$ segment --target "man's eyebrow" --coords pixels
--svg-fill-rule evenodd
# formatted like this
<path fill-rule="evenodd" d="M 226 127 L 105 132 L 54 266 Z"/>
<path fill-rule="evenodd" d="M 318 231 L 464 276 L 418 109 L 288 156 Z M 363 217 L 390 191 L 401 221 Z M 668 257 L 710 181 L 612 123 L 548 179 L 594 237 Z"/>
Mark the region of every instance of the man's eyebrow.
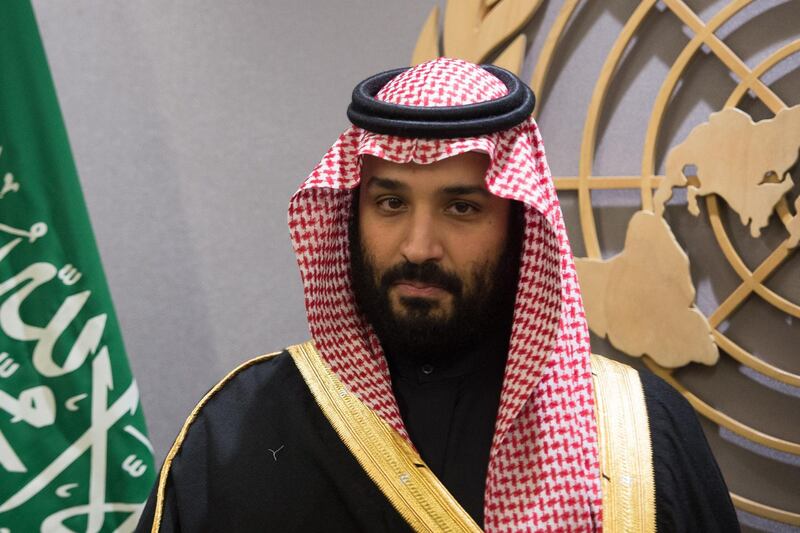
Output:
<path fill-rule="evenodd" d="M 409 186 L 400 181 L 389 178 L 387 178 L 376 176 L 372 176 L 368 181 L 366 185 L 368 189 L 372 187 L 378 187 L 389 190 L 394 191 L 407 190 Z"/>
<path fill-rule="evenodd" d="M 484 196 L 489 196 L 490 194 L 486 188 L 478 186 L 457 185 L 453 185 L 442 188 L 442 192 L 451 195 L 463 195 L 478 194 Z"/>
<path fill-rule="evenodd" d="M 377 176 L 371 176 L 366 183 L 367 188 L 377 187 L 392 191 L 405 191 L 409 189 L 409 185 L 401 181 L 389 178 Z M 451 186 L 442 187 L 440 191 L 445 194 L 450 195 L 467 195 L 476 194 L 488 197 L 491 193 L 483 187 L 471 185 L 449 185 Z"/>

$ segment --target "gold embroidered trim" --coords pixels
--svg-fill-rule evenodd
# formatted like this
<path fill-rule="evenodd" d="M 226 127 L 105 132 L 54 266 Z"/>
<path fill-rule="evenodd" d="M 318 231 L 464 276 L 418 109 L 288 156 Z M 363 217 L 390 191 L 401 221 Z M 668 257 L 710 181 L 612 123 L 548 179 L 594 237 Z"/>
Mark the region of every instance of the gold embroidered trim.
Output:
<path fill-rule="evenodd" d="M 150 533 L 158 533 L 160 530 L 164 504 L 167 480 L 173 459 L 179 451 L 191 425 L 195 421 L 205 404 L 237 374 L 253 365 L 272 358 L 282 353 L 281 351 L 259 356 L 245 362 L 230 372 L 207 393 L 194 408 L 184 424 L 167 455 L 159 476 L 154 518 Z"/>
<path fill-rule="evenodd" d="M 648 533 L 655 532 L 655 488 L 649 423 L 642 385 L 637 372 L 631 367 L 593 354 L 590 359 L 595 388 L 596 412 L 602 480 L 603 504 L 603 530 L 612 533 L 625 532 Z"/>
<path fill-rule="evenodd" d="M 349 393 L 341 382 L 322 360 L 311 341 L 287 348 L 317 403 L 341 439 L 368 475 L 394 507 L 416 532 L 481 532 L 480 528 L 428 468 L 417 453 L 400 435 L 354 395 Z"/>

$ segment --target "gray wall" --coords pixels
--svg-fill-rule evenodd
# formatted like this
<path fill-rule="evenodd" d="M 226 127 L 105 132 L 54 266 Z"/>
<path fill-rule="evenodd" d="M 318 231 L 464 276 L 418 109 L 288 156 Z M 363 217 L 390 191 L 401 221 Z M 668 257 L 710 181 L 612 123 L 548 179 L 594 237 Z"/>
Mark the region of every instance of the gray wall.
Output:
<path fill-rule="evenodd" d="M 408 63 L 418 33 L 435 0 L 370 0 L 295 2 L 259 1 L 57 1 L 33 0 L 97 239 L 159 462 L 195 401 L 238 362 L 307 338 L 300 283 L 286 228 L 286 205 L 292 193 L 347 123 L 344 112 L 353 85 L 371 73 Z M 638 2 L 631 0 L 586 1 L 573 22 L 540 103 L 540 121 L 554 175 L 575 175 L 586 110 L 596 78 L 614 39 Z M 647 21 L 617 74 L 601 127 L 594 169 L 596 175 L 638 174 L 644 134 L 652 103 L 664 76 L 691 33 L 668 13 Z M 711 369 L 699 369 L 681 375 L 719 408 L 781 437 L 800 442 L 799 391 L 764 387 L 728 361 Z M 800 485 L 800 460 L 766 461 L 707 423 L 706 430 L 730 484 L 741 492 L 755 486 L 763 501 L 798 512 L 796 487 Z M 714 57 L 701 53 L 685 77 L 663 130 L 659 163 L 667 149 L 723 105 L 735 82 Z M 800 0 L 757 2 L 725 35 L 749 65 L 763 58 L 768 51 L 797 38 Z M 692 259 L 700 309 L 709 313 L 738 281 L 723 260 L 709 252 L 710 229 L 681 211 L 668 214 L 677 237 Z M 769 336 L 762 349 L 788 370 L 800 373 L 796 352 L 800 328 L 772 309 L 755 303 L 727 324 L 758 353 L 760 338 Z M 593 194 L 604 256 L 621 251 L 627 220 L 639 208 L 638 194 L 614 192 Z M 526 31 L 532 39 L 522 77 L 527 80 L 561 2 L 547 0 Z M 794 60 L 770 81 L 789 105 L 800 103 L 800 69 Z M 561 195 L 577 256 L 583 254 L 574 195 Z M 731 232 L 752 266 L 765 252 L 730 220 Z M 783 295 L 800 302 L 798 277 L 783 273 L 778 280 Z M 688 1 L 706 20 L 723 5 L 722 1 Z M 758 102 L 748 99 L 742 106 L 756 118 L 770 116 Z M 782 238 L 779 231 L 761 240 L 771 247 Z M 595 351 L 614 353 L 606 343 L 595 338 Z M 746 393 L 730 394 L 734 385 Z"/>
<path fill-rule="evenodd" d="M 121 324 L 130 362 L 141 388 L 142 401 L 158 461 L 162 459 L 187 414 L 205 391 L 240 361 L 308 339 L 300 282 L 286 227 L 287 200 L 348 122 L 344 112 L 354 83 L 384 68 L 406 65 L 431 2 L 262 2 L 79 1 L 34 3 L 104 266 Z"/>

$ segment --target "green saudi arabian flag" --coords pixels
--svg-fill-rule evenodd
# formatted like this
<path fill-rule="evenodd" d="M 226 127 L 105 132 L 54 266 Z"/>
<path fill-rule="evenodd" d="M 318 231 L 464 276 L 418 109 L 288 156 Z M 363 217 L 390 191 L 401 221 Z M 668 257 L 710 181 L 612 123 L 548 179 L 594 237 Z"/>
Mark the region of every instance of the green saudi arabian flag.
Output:
<path fill-rule="evenodd" d="M 139 392 L 131 374 L 88 217 L 30 0 L 1 0 L 0 5 L 0 533 L 132 531 L 156 475 L 139 399 Z"/>

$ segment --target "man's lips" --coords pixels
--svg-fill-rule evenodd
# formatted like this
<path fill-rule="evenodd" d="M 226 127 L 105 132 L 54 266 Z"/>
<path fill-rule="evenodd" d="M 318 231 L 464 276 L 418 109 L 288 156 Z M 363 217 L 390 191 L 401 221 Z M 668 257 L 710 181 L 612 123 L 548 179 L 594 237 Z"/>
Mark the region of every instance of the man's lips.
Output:
<path fill-rule="evenodd" d="M 400 296 L 413 297 L 438 297 L 448 293 L 449 291 L 439 286 L 416 281 L 401 280 L 392 284 L 398 291 Z"/>

